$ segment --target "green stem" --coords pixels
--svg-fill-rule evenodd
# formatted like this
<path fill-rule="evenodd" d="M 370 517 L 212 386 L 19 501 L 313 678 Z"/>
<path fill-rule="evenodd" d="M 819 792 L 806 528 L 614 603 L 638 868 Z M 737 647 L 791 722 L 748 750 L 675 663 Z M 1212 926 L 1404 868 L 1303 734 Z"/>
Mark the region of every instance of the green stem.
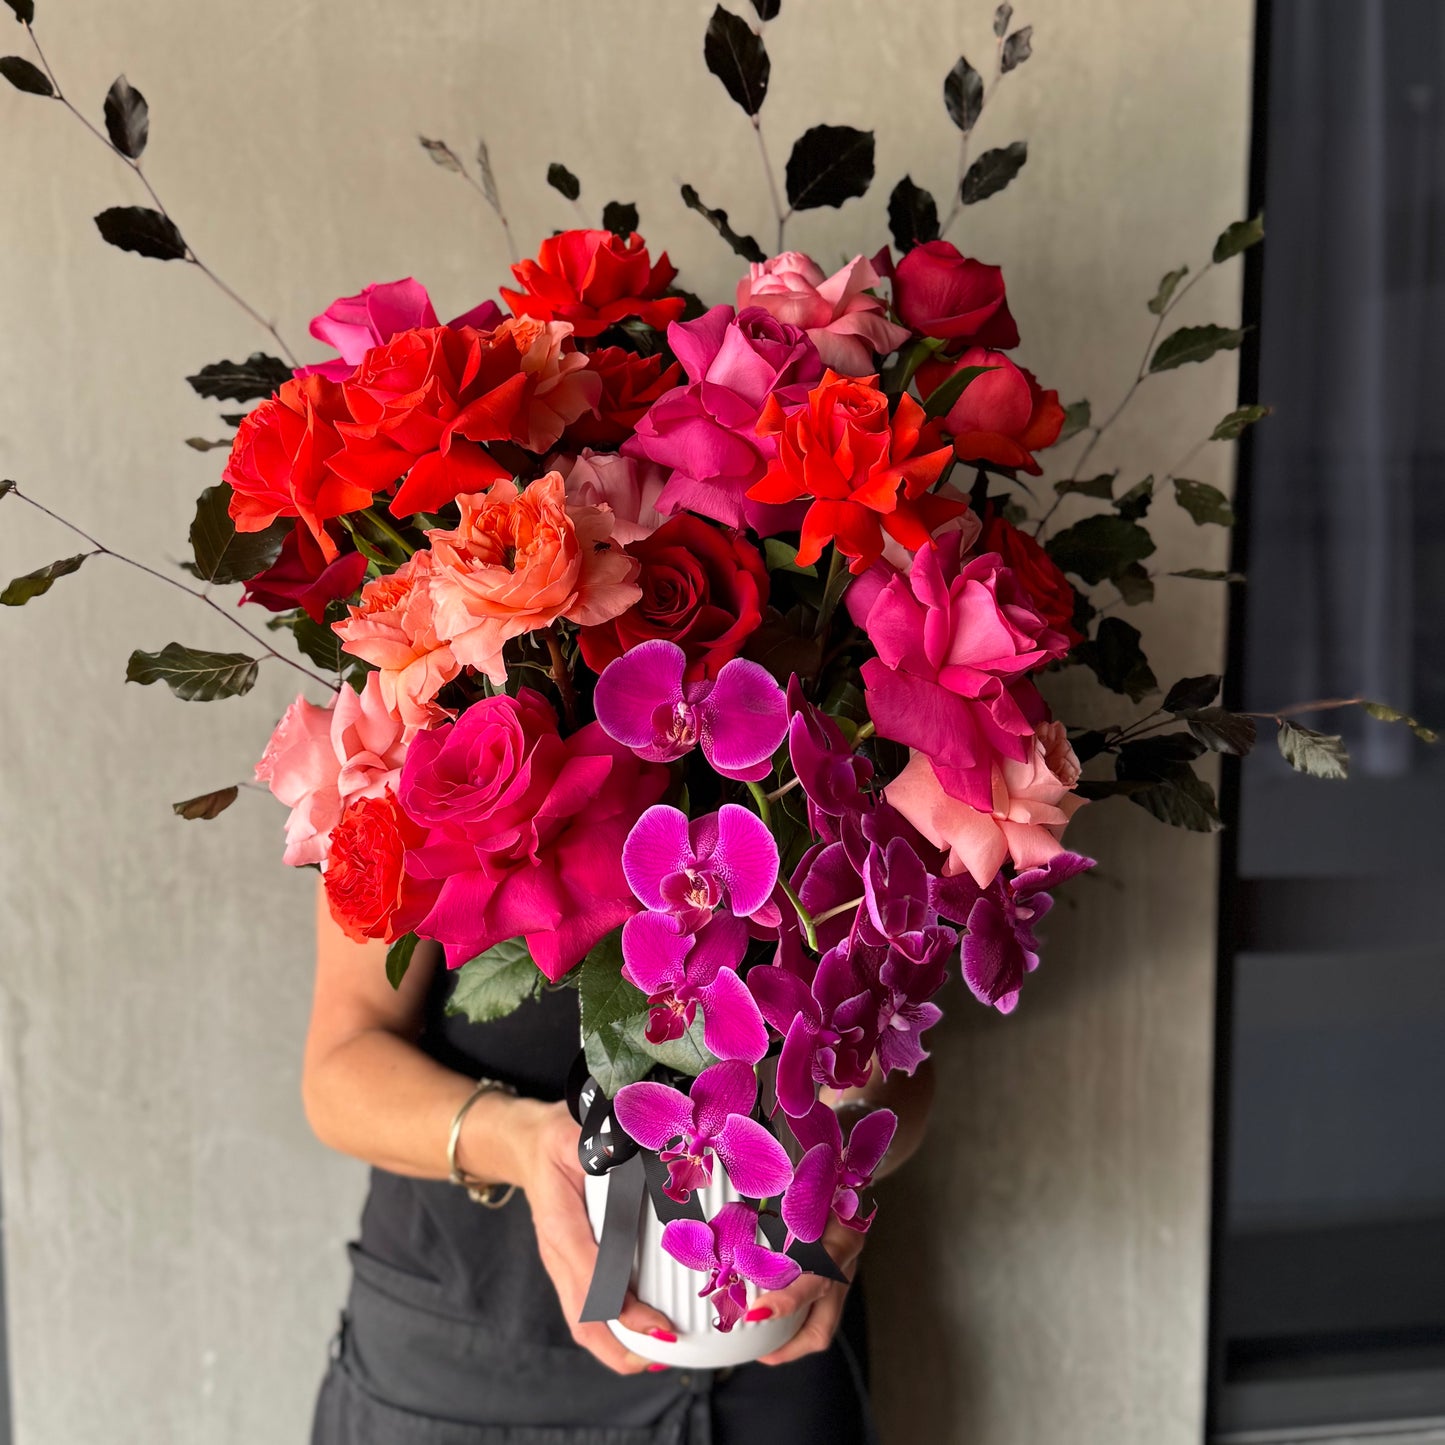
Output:
<path fill-rule="evenodd" d="M 778 885 L 788 898 L 797 915 L 809 948 L 816 952 L 818 948 L 818 941 L 815 922 L 789 883 L 780 876 Z"/>
<path fill-rule="evenodd" d="M 855 735 L 854 740 L 855 744 L 860 744 L 873 736 L 876 731 L 876 726 L 871 719 L 859 727 Z"/>
<path fill-rule="evenodd" d="M 359 515 L 364 516 L 376 530 L 400 549 L 405 559 L 411 557 L 417 549 L 412 545 L 371 506 L 360 511 Z"/>
<path fill-rule="evenodd" d="M 758 782 L 747 780 L 746 785 L 756 802 L 761 820 L 768 826 L 771 827 L 771 808 L 768 794 Z"/>
<path fill-rule="evenodd" d="M 763 795 L 769 804 L 785 795 L 801 784 L 801 779 L 795 775 L 792 780 L 776 789 Z"/>
<path fill-rule="evenodd" d="M 842 903 L 814 917 L 812 921 L 815 928 L 835 917 L 856 908 L 866 900 L 860 894 L 858 898 Z"/>

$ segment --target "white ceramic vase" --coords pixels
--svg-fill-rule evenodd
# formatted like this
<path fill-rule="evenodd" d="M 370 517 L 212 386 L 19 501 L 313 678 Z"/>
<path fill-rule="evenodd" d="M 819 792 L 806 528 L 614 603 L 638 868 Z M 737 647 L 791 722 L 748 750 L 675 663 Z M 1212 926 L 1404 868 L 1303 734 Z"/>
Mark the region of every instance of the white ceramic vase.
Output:
<path fill-rule="evenodd" d="M 673 1323 L 678 1339 L 671 1343 L 628 1329 L 615 1320 L 607 1322 L 612 1332 L 629 1350 L 647 1359 L 669 1366 L 700 1369 L 719 1369 L 751 1362 L 785 1345 L 802 1325 L 802 1312 L 750 1323 L 741 1320 L 728 1333 L 716 1329 L 713 1303 L 697 1294 L 706 1277 L 671 1258 L 661 1247 L 663 1226 L 645 1194 L 631 1282 L 638 1299 L 664 1313 Z M 718 1160 L 713 1160 L 713 1182 L 693 1195 L 710 1221 L 726 1204 L 743 1198 L 732 1186 Z M 586 1202 L 594 1236 L 600 1238 L 609 1185 L 607 1176 L 585 1177 Z M 750 1304 L 758 1292 L 750 1283 L 747 1294 Z"/>

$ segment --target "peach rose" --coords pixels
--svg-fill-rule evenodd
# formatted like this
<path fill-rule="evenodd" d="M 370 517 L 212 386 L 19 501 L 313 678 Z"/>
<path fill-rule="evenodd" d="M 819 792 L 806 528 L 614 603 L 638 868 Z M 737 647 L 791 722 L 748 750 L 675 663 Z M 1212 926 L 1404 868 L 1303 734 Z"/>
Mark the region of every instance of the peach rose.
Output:
<path fill-rule="evenodd" d="M 449 715 L 432 700 L 444 685 L 457 675 L 461 666 L 434 626 L 431 584 L 435 560 L 431 552 L 422 549 L 393 573 L 372 580 L 362 590 L 359 605 L 349 606 L 349 618 L 332 625 L 345 651 L 380 668 L 380 692 L 388 713 L 411 730 L 427 726 Z"/>
<path fill-rule="evenodd" d="M 570 340 L 573 328 L 565 322 L 541 322 L 524 316 L 508 319 L 497 327 L 492 336 L 511 335 L 521 355 L 521 372 L 529 380 L 512 439 L 528 450 L 541 455 L 556 443 L 565 428 L 584 415 L 592 412 L 602 395 L 602 380 L 588 369 L 588 359 Z"/>
<path fill-rule="evenodd" d="M 614 518 L 613 539 L 623 547 L 652 534 L 665 518 L 656 510 L 656 502 L 670 475 L 667 469 L 645 459 L 584 448 L 575 458 L 557 458 L 556 467 L 566 482 L 566 494 L 569 505 L 584 505 L 610 508 Z"/>
<path fill-rule="evenodd" d="M 607 507 L 568 504 L 563 476 L 552 471 L 521 490 L 510 480 L 497 481 L 486 493 L 459 496 L 460 524 L 455 530 L 428 532 L 434 558 L 431 592 L 435 633 L 448 642 L 455 661 L 482 671 L 497 685 L 507 680 L 501 649 L 510 638 L 546 627 L 559 617 L 585 627 L 608 621 L 633 605 L 642 595 L 635 581 L 640 567 L 613 539 L 613 516 Z"/>
<path fill-rule="evenodd" d="M 370 673 L 361 694 L 344 686 L 330 707 L 318 707 L 299 695 L 282 716 L 254 773 L 291 812 L 286 825 L 286 849 L 282 860 L 290 866 L 325 862 L 328 840 L 348 802 L 354 799 L 379 797 L 398 782 L 409 739 L 408 730 L 391 715 L 382 697 L 381 673 Z"/>
<path fill-rule="evenodd" d="M 1000 757 L 992 769 L 993 811 L 984 813 L 945 792 L 927 756 L 914 751 L 907 766 L 885 790 L 886 797 L 931 843 L 949 852 L 944 875 L 953 876 L 966 870 L 983 889 L 991 884 L 1007 856 L 1018 871 L 1042 866 L 1063 850 L 1059 840 L 1070 817 L 1087 801 L 1072 794 L 1081 770 L 1061 722 L 1040 723 L 1029 755 L 1023 763 Z"/>
<path fill-rule="evenodd" d="M 860 254 L 829 278 L 809 256 L 796 252 L 786 252 L 752 265 L 737 287 L 737 308 L 761 307 L 782 322 L 804 329 L 816 346 L 825 365 L 841 375 L 860 376 L 876 372 L 875 354 L 887 356 L 909 338 L 911 332 L 888 321 L 883 300 L 867 292 L 881 280 L 870 262 Z"/>

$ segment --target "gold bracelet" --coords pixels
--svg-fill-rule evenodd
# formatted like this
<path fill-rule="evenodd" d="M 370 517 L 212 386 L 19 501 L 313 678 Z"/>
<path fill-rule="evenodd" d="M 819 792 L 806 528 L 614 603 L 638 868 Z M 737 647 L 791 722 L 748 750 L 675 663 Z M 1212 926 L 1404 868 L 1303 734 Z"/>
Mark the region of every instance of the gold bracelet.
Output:
<path fill-rule="evenodd" d="M 459 1166 L 456 1157 L 463 1122 L 468 1111 L 479 1098 L 488 1093 L 503 1092 L 514 1097 L 517 1091 L 510 1085 L 495 1080 L 479 1079 L 472 1092 L 456 1111 L 451 1124 L 447 1147 L 447 1158 L 450 1182 L 466 1188 L 468 1195 L 474 1202 L 489 1208 L 499 1208 L 507 1203 L 515 1191 L 516 1184 L 509 1185 L 498 1195 L 501 1185 L 487 1182 L 470 1175 Z"/>

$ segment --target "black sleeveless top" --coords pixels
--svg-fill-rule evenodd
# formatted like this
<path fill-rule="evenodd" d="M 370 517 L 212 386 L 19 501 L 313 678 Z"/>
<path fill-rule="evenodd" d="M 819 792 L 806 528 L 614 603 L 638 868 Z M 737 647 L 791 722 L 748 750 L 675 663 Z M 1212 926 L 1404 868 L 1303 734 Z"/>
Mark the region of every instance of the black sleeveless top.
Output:
<path fill-rule="evenodd" d="M 433 1284 L 451 1311 L 480 1320 L 520 1344 L 571 1344 L 571 1337 L 550 1280 L 541 1264 L 526 1198 L 519 1190 L 502 1209 L 479 1207 L 463 1190 L 446 1181 L 419 1180 L 373 1169 L 360 1229 L 360 1251 Z M 438 1062 L 471 1078 L 489 1077 L 510 1084 L 522 1095 L 552 1102 L 563 1098 L 567 1076 L 580 1047 L 578 1004 L 575 989 L 547 990 L 503 1019 L 479 1025 L 445 1012 L 457 976 L 442 965 L 439 946 L 426 941 L 418 945 L 417 962 L 426 961 L 422 950 L 434 950 L 435 970 L 426 1001 L 420 1047 Z"/>

